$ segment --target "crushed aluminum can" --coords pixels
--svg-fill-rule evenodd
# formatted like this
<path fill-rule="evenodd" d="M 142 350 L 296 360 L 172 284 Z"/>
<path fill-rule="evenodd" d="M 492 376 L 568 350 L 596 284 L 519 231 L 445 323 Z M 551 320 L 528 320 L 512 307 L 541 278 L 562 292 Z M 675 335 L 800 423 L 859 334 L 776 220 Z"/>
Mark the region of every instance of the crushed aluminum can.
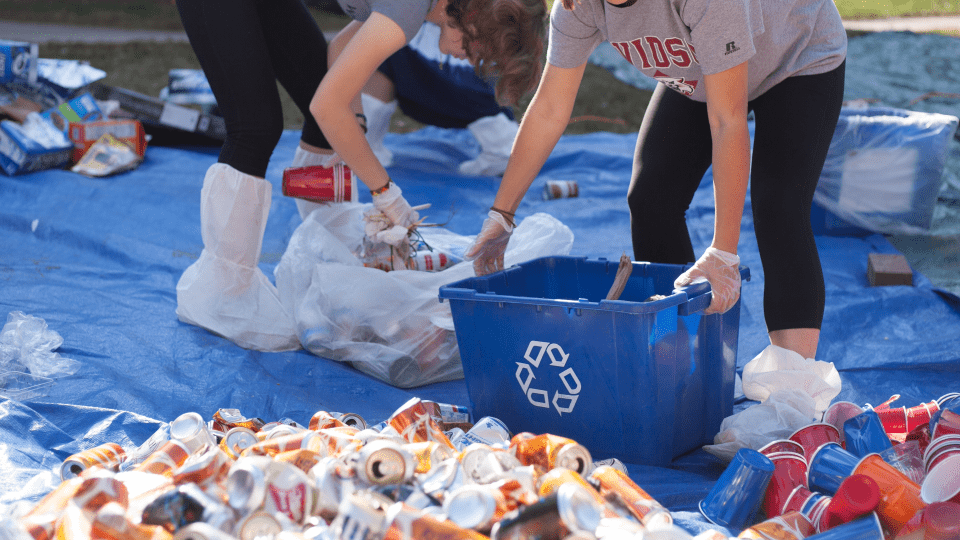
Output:
<path fill-rule="evenodd" d="M 120 445 L 115 443 L 107 443 L 83 451 L 70 456 L 60 465 L 60 480 L 67 480 L 78 476 L 90 467 L 98 466 L 111 470 L 117 470 L 127 454 Z"/>
<path fill-rule="evenodd" d="M 441 500 L 446 492 L 457 488 L 465 484 L 463 470 L 460 464 L 457 460 L 446 460 L 434 466 L 427 472 L 418 477 L 418 486 L 427 494 Z"/>
<path fill-rule="evenodd" d="M 293 425 L 281 423 L 268 430 L 263 430 L 257 433 L 258 437 L 261 441 L 279 438 L 309 431 L 305 428 L 301 428 Z"/>
<path fill-rule="evenodd" d="M 314 513 L 329 522 L 336 517 L 340 503 L 351 493 L 355 491 L 352 476 L 355 472 L 335 457 L 324 457 L 308 472 L 308 476 L 311 480 L 317 496 L 314 506 Z"/>
<path fill-rule="evenodd" d="M 503 492 L 494 484 L 479 485 L 468 484 L 446 494 L 443 501 L 443 509 L 448 519 L 461 527 L 485 533 L 489 532 L 495 522 L 499 521 L 506 513 L 514 509 Z"/>
<path fill-rule="evenodd" d="M 91 534 L 93 538 L 102 539 L 131 540 L 149 540 L 153 539 L 158 528 L 154 526 L 135 524 L 126 514 L 126 506 L 116 502 L 108 502 L 98 509 L 90 521 Z M 168 536 L 166 534 L 156 536 Z"/>
<path fill-rule="evenodd" d="M 318 452 L 308 449 L 296 449 L 279 453 L 272 457 L 276 460 L 290 463 L 306 473 L 308 473 L 320 460 L 323 456 Z"/>
<path fill-rule="evenodd" d="M 397 502 L 386 510 L 386 520 L 388 527 L 384 536 L 384 540 L 400 540 L 412 538 L 425 538 L 440 540 L 487 540 L 486 536 L 478 532 L 462 527 L 451 521 L 438 518 L 430 513 L 419 510 L 403 502 Z"/>
<path fill-rule="evenodd" d="M 231 429 L 237 427 L 241 427 L 249 429 L 255 432 L 259 431 L 266 422 L 258 418 L 248 418 L 244 416 L 239 409 L 231 408 L 226 409 L 219 409 L 213 416 L 214 427 L 220 431 L 227 432 Z"/>
<path fill-rule="evenodd" d="M 425 404 L 418 398 L 412 398 L 391 415 L 388 423 L 398 434 L 408 442 L 420 442 L 433 440 L 454 448 L 452 444 L 431 416 Z"/>
<path fill-rule="evenodd" d="M 534 435 L 528 432 L 515 435 L 511 440 L 510 447 L 523 465 L 534 465 L 545 472 L 557 467 L 564 467 L 586 476 L 590 473 L 593 465 L 591 455 L 587 449 L 572 439 L 551 434 Z"/>
<path fill-rule="evenodd" d="M 478 484 L 485 484 L 493 482 L 499 479 L 509 470 L 524 465 L 513 454 L 506 450 L 481 443 L 474 443 L 465 448 L 459 455 L 459 460 L 462 466 L 464 476 L 468 481 Z"/>
<path fill-rule="evenodd" d="M 359 450 L 356 467 L 357 475 L 363 481 L 373 485 L 386 485 L 402 483 L 408 481 L 413 475 L 417 467 L 415 456 L 398 443 L 384 439 L 370 441 Z"/>
<path fill-rule="evenodd" d="M 236 461 L 246 449 L 258 443 L 259 441 L 254 431 L 248 428 L 238 426 L 228 430 L 219 444 L 219 448 L 229 457 Z"/>
<path fill-rule="evenodd" d="M 422 403 L 429 414 L 439 423 L 466 423 L 470 421 L 470 412 L 468 408 L 463 406 L 436 402 L 423 399 Z"/>
<path fill-rule="evenodd" d="M 492 446 L 508 446 L 513 435 L 502 421 L 493 417 L 488 416 L 480 419 L 466 432 L 463 441 L 464 447 L 474 443 L 480 443 Z"/>
<path fill-rule="evenodd" d="M 493 540 L 523 540 L 533 537 L 545 540 L 560 540 L 573 533 L 593 533 L 600 525 L 602 509 L 597 504 L 592 495 L 579 485 L 569 483 L 563 485 L 554 493 L 533 504 L 510 513 L 494 525 L 490 535 Z"/>
<path fill-rule="evenodd" d="M 129 494 L 125 485 L 110 471 L 93 469 L 81 476 L 82 481 L 71 498 L 71 503 L 86 511 L 94 511 L 109 502 L 116 502 L 126 507 L 129 503 Z"/>
<path fill-rule="evenodd" d="M 153 453 L 163 446 L 166 442 L 170 440 L 169 427 L 169 423 L 165 422 L 145 441 L 133 451 L 127 453 L 126 458 L 120 463 L 120 471 L 130 470 L 141 463 Z"/>
<path fill-rule="evenodd" d="M 173 480 L 175 484 L 180 485 L 187 483 L 193 483 L 202 487 L 212 483 L 217 484 L 225 480 L 233 461 L 219 446 L 208 446 L 199 452 L 191 454 L 180 467 L 174 471 Z"/>
<path fill-rule="evenodd" d="M 590 494 L 598 505 L 602 507 L 606 504 L 605 500 L 592 484 L 591 484 L 581 475 L 569 469 L 561 467 L 557 467 L 540 476 L 538 480 L 538 494 L 540 498 L 546 497 L 556 492 L 565 484 L 572 483 L 584 488 L 585 492 Z M 604 512 L 604 517 L 614 517 L 617 515 L 612 512 Z"/>
<path fill-rule="evenodd" d="M 453 450 L 435 441 L 427 441 L 416 443 L 407 443 L 401 446 L 416 458 L 416 468 L 414 472 L 420 474 L 428 472 L 434 466 L 445 460 L 456 457 Z"/>
<path fill-rule="evenodd" d="M 308 429 L 315 431 L 346 425 L 345 423 L 340 421 L 334 414 L 326 411 L 321 410 L 314 413 L 309 422 Z"/>
<path fill-rule="evenodd" d="M 626 507 L 634 517 L 646 526 L 663 523 L 669 524 L 673 522 L 672 516 L 668 510 L 639 486 L 625 473 L 613 466 L 607 465 L 602 465 L 593 470 L 588 477 L 588 481 L 596 485 L 601 495 L 605 497 L 615 495 Z"/>
<path fill-rule="evenodd" d="M 330 523 L 330 529 L 334 537 L 340 540 L 379 540 L 383 538 L 387 527 L 385 512 L 393 503 L 390 499 L 378 493 L 370 491 L 356 491 L 346 496 L 339 506 L 336 518 Z"/>
<path fill-rule="evenodd" d="M 563 198 L 576 198 L 579 194 L 579 190 L 577 182 L 572 180 L 560 180 L 556 181 L 546 181 L 542 194 L 543 201 Z"/>
<path fill-rule="evenodd" d="M 287 523 L 281 514 L 276 514 L 264 511 L 259 511 L 246 516 L 239 524 L 237 528 L 237 536 L 242 540 L 262 540 L 275 538 L 276 535 L 285 530 Z"/>
<path fill-rule="evenodd" d="M 224 487 L 227 497 L 228 504 L 241 515 L 247 515 L 262 508 L 265 500 L 267 487 L 266 468 L 274 460 L 267 456 L 240 457 L 230 468 Z"/>
<path fill-rule="evenodd" d="M 140 472 L 147 472 L 172 477 L 175 469 L 182 465 L 190 454 L 188 447 L 178 439 L 170 439 L 132 470 Z"/>
<path fill-rule="evenodd" d="M 349 167 L 342 163 L 328 167 L 319 165 L 285 168 L 282 175 L 282 191 L 285 196 L 298 198 L 317 203 L 332 202 L 339 203 L 351 201 L 354 189 L 352 172 Z"/>
<path fill-rule="evenodd" d="M 360 414 L 353 413 L 332 412 L 328 413 L 345 425 L 356 428 L 360 430 L 364 430 L 368 427 L 366 422 Z"/>
<path fill-rule="evenodd" d="M 292 464 L 286 462 L 273 460 L 267 467 L 266 476 L 266 495 L 263 509 L 274 514 L 281 514 L 289 518 L 291 522 L 302 524 L 309 518 L 314 508 L 315 490 L 307 474 Z"/>
<path fill-rule="evenodd" d="M 170 438 L 179 440 L 184 443 L 191 453 L 195 452 L 205 445 L 216 446 L 216 443 L 208 428 L 207 424 L 199 414 L 195 412 L 189 412 L 180 415 L 174 421 L 170 423 Z"/>
<path fill-rule="evenodd" d="M 318 445 L 312 443 L 312 439 L 317 438 L 319 434 L 315 431 L 303 430 L 304 431 L 284 434 L 282 430 L 278 436 L 274 437 L 269 435 L 266 439 L 258 442 L 248 447 L 241 452 L 241 457 L 246 456 L 258 455 L 273 456 L 283 452 L 301 449 L 312 449 Z M 280 428 L 274 428 L 271 433 Z"/>
<path fill-rule="evenodd" d="M 178 530 L 173 536 L 173 540 L 236 540 L 235 536 L 227 532 L 221 530 L 205 522 L 194 522 Z"/>

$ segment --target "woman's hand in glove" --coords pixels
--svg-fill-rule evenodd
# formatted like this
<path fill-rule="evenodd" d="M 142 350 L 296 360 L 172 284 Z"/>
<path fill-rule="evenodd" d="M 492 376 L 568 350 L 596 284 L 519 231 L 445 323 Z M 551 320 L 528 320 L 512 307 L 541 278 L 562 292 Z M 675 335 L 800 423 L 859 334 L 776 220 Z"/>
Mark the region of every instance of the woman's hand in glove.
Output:
<path fill-rule="evenodd" d="M 390 180 L 387 189 L 377 194 L 373 194 L 373 201 L 374 207 L 384 215 L 389 221 L 391 226 L 395 226 L 408 227 L 419 220 L 419 216 L 417 212 L 413 210 L 409 204 L 402 195 L 401 189 L 394 183 Z"/>
<path fill-rule="evenodd" d="M 712 301 L 703 314 L 725 313 L 739 300 L 741 284 L 739 266 L 740 256 L 709 247 L 695 264 L 675 280 L 674 287 L 679 288 L 704 279 L 710 283 L 712 292 Z"/>
<path fill-rule="evenodd" d="M 476 276 L 483 276 L 503 269 L 504 263 L 504 253 L 514 227 L 505 216 L 494 210 L 490 210 L 480 232 L 472 245 L 465 254 L 465 260 L 473 261 Z"/>

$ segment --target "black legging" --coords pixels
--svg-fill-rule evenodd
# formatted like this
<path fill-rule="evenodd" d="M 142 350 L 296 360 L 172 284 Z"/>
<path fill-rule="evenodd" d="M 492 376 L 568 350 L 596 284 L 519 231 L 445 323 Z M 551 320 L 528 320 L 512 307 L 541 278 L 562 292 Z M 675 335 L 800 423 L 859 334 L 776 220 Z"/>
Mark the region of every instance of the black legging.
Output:
<path fill-rule="evenodd" d="M 764 276 L 764 312 L 768 331 L 803 328 L 820 328 L 823 318 L 825 290 L 822 270 L 810 220 L 812 200 L 840 113 L 844 83 L 845 63 L 825 74 L 790 77 L 748 104 L 755 116 L 755 131 L 750 183 L 753 220 Z M 628 194 L 635 260 L 663 263 L 686 264 L 696 260 L 684 215 L 712 159 L 711 135 L 705 103 L 691 100 L 661 85 L 656 88 L 639 131 L 631 183 Z"/>
<path fill-rule="evenodd" d="M 177 5 L 186 33 L 209 82 L 225 121 L 227 133 L 218 161 L 249 175 L 264 177 L 270 157 L 283 132 L 283 113 L 277 81 L 281 83 L 305 117 L 301 138 L 306 143 L 323 148 L 330 146 L 309 111 L 309 104 L 327 70 L 327 43 L 315 21 L 301 0 L 177 0 Z"/>

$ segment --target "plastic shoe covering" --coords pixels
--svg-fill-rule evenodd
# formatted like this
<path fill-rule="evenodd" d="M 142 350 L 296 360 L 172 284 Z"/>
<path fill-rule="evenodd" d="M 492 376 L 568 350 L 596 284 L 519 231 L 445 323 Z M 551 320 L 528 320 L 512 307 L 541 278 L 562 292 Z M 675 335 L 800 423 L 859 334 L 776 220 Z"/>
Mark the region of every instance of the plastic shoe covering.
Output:
<path fill-rule="evenodd" d="M 481 118 L 468 125 L 467 129 L 471 132 L 481 146 L 481 152 L 477 158 L 461 163 L 459 167 L 460 174 L 471 176 L 500 176 L 505 172 L 514 140 L 517 134 L 519 127 L 517 122 L 508 118 L 503 112 L 496 115 Z"/>
<path fill-rule="evenodd" d="M 337 154 L 319 154 L 305 150 L 298 145 L 295 150 L 294 156 L 290 167 L 294 168 L 320 165 L 325 167 L 329 167 L 341 160 Z M 303 220 L 314 210 L 322 204 L 302 199 L 294 198 L 295 202 L 297 206 L 298 212 Z M 358 202 L 358 195 L 359 191 L 364 185 L 360 179 L 353 175 L 353 182 L 350 202 Z"/>
<path fill-rule="evenodd" d="M 366 137 L 368 142 L 381 165 L 387 167 L 392 166 L 393 153 L 385 147 L 384 142 L 385 135 L 389 130 L 391 119 L 398 106 L 396 99 L 388 103 L 362 92 L 361 97 L 362 107 L 367 120 L 367 130 Z"/>
<path fill-rule="evenodd" d="M 276 288 L 257 266 L 270 207 L 272 186 L 265 180 L 241 173 L 228 165 L 217 163 L 208 168 L 201 193 L 201 231 L 204 248 L 198 260 L 185 270 L 177 285 L 177 315 L 181 321 L 205 328 L 245 348 L 263 351 L 286 351 L 300 348 L 293 319 L 282 307 Z"/>

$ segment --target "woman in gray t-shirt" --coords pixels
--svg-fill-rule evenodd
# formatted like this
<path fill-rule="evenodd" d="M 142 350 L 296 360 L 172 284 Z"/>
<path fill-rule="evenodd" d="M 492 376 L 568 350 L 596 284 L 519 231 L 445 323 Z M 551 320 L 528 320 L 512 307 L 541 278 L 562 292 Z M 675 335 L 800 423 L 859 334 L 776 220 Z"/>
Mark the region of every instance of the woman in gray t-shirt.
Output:
<path fill-rule="evenodd" d="M 737 249 L 748 180 L 750 185 L 754 225 L 765 277 L 764 310 L 771 343 L 815 358 L 824 307 L 824 282 L 810 221 L 812 198 L 838 118 L 842 100 L 846 35 L 832 0 L 581 0 L 560 0 L 553 7 L 547 65 L 536 94 L 525 115 L 495 202 L 476 240 L 467 253 L 479 276 L 502 268 L 504 250 L 513 227 L 513 213 L 567 125 L 589 55 L 601 42 L 609 42 L 629 63 L 659 81 L 640 128 L 628 198 L 635 260 L 663 263 L 688 264 L 695 258 L 684 215 L 707 168 L 713 167 L 716 215 L 713 242 L 693 266 L 675 281 L 678 287 L 703 277 L 711 283 L 713 298 L 705 313 L 724 313 L 738 301 L 740 292 Z M 747 116 L 753 110 L 756 122 L 752 164 Z"/>

